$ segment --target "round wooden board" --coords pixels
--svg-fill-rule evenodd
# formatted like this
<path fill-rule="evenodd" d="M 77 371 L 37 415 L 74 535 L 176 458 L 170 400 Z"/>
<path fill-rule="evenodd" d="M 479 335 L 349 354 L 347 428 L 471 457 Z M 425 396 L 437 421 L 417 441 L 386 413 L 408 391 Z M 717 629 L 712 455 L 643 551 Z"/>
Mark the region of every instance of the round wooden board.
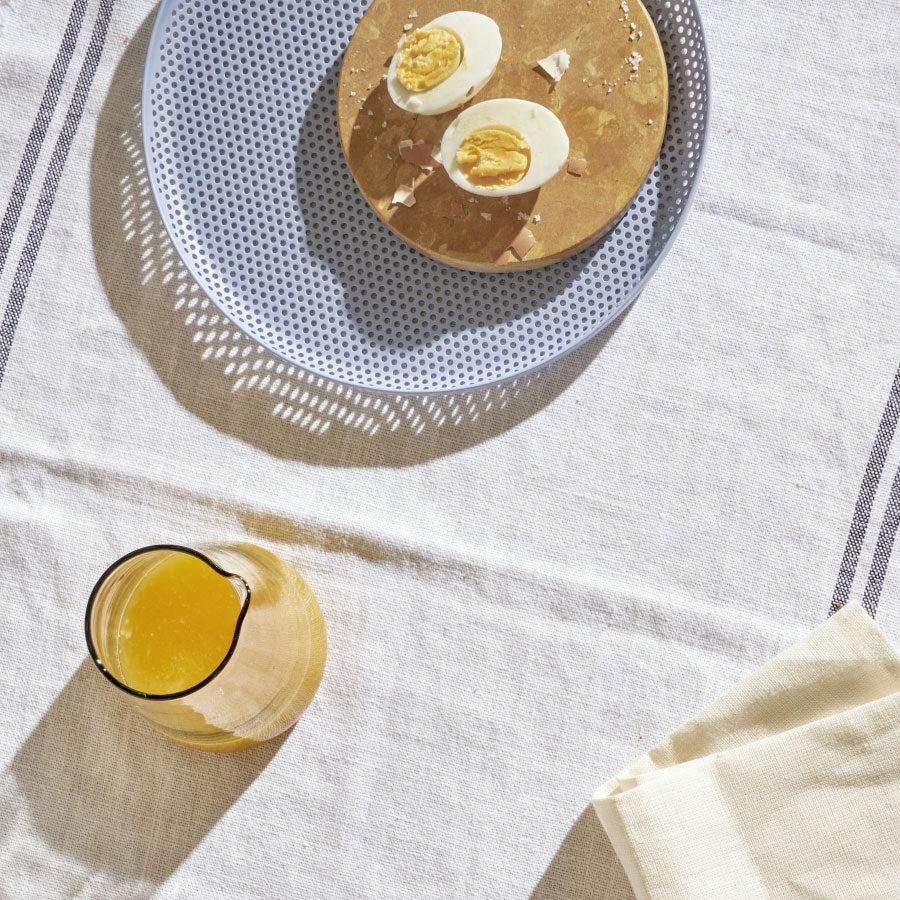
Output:
<path fill-rule="evenodd" d="M 564 8 L 550 0 L 405 0 L 374 0 L 359 24 L 345 54 L 338 88 L 337 111 L 340 140 L 353 176 L 371 206 L 392 231 L 417 250 L 442 263 L 467 270 L 488 272 L 531 269 L 555 263 L 590 245 L 612 227 L 642 187 L 655 162 L 663 140 L 668 99 L 667 73 L 663 53 L 653 22 L 639 0 L 580 0 Z M 564 170 L 538 190 L 508 199 L 477 197 L 455 186 L 441 168 L 428 173 L 401 159 L 397 144 L 407 138 L 439 145 L 444 131 L 460 110 L 435 116 L 413 115 L 398 108 L 389 97 L 383 77 L 407 22 L 418 28 L 437 16 L 459 8 L 485 13 L 498 22 L 504 49 L 493 78 L 469 103 L 500 97 L 518 97 L 544 104 L 558 115 L 570 137 L 570 158 L 586 158 L 588 167 L 580 178 Z M 536 67 L 536 61 L 564 48 L 571 56 L 571 66 L 556 85 Z M 522 261 L 509 254 L 503 263 L 494 263 L 525 223 L 537 240 Z M 415 180 L 415 206 L 391 205 L 395 188 L 406 179 Z M 635 51 L 642 58 L 634 73 L 628 59 Z M 408 17 L 413 6 L 418 16 Z"/>

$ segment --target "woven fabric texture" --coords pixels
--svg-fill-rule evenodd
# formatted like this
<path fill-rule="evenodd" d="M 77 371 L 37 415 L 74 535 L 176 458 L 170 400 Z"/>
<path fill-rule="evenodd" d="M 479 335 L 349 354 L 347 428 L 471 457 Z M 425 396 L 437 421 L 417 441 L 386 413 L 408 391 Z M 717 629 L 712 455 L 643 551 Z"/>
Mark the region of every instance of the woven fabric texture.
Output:
<path fill-rule="evenodd" d="M 269 356 L 222 317 L 179 263 L 150 195 L 139 127 L 141 75 L 155 8 L 148 0 L 10 0 L 0 3 L 0 482 L 0 572 L 4 580 L 0 679 L 0 896 L 54 898 L 220 898 L 625 900 L 628 880 L 589 802 L 594 789 L 735 683 L 824 620 L 833 601 L 864 600 L 889 636 L 900 636 L 900 568 L 892 551 L 900 514 L 896 301 L 900 284 L 898 27 L 880 6 L 808 6 L 800 16 L 769 0 L 701 3 L 714 82 L 709 148 L 698 195 L 673 248 L 633 306 L 599 337 L 549 369 L 499 388 L 443 398 L 389 397 L 341 387 Z M 206 756 L 171 745 L 151 732 L 86 660 L 82 615 L 92 584 L 111 561 L 139 545 L 237 539 L 259 543 L 297 565 L 322 603 L 331 647 L 322 687 L 295 729 L 282 740 L 241 756 Z"/>

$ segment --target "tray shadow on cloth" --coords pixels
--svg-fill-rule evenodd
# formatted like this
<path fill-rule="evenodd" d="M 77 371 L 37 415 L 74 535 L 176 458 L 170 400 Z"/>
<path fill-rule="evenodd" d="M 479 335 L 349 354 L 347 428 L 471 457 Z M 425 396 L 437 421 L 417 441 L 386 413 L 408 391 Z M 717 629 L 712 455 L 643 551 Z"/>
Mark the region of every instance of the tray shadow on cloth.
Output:
<path fill-rule="evenodd" d="M 180 261 L 166 233 L 150 191 L 141 140 L 140 99 L 143 64 L 155 12 L 145 20 L 123 53 L 98 119 L 91 164 L 91 228 L 96 263 L 109 302 L 160 379 L 184 407 L 218 429 L 277 456 L 325 465 L 411 465 L 463 450 L 505 432 L 544 408 L 577 379 L 615 333 L 616 322 L 563 360 L 536 373 L 498 387 L 444 397 L 405 397 L 373 394 L 338 384 L 285 363 L 240 333 L 204 295 Z"/>
<path fill-rule="evenodd" d="M 24 831 L 34 832 L 47 848 L 40 865 L 51 870 L 57 858 L 66 859 L 57 875 L 63 891 L 66 878 L 79 878 L 81 887 L 88 878 L 107 875 L 130 897 L 149 897 L 168 878 L 269 764 L 288 734 L 246 752 L 234 754 L 211 754 L 180 747 L 155 734 L 101 678 L 88 659 L 83 661 L 15 756 L 0 780 L 0 807 L 25 810 L 27 823 L 8 812 L 0 823 L 0 853 L 9 872 L 34 864 L 35 859 L 16 860 L 13 847 Z"/>
<path fill-rule="evenodd" d="M 528 900 L 635 900 L 635 896 L 609 840 L 592 807 L 588 805 L 571 828 Z"/>

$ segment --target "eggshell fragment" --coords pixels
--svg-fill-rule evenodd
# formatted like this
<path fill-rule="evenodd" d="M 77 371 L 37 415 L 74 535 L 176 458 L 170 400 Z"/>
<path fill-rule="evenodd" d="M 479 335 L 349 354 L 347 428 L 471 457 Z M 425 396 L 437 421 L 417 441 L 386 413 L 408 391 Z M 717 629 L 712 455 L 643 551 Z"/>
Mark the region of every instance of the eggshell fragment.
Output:
<path fill-rule="evenodd" d="M 537 64 L 554 82 L 558 83 L 568 69 L 570 64 L 570 57 L 568 53 L 565 49 L 561 49 L 538 61 Z"/>
<path fill-rule="evenodd" d="M 580 177 L 585 173 L 587 166 L 587 160 L 583 158 L 579 158 L 575 159 L 569 160 L 567 167 L 567 173 Z"/>
<path fill-rule="evenodd" d="M 524 259 L 527 254 L 536 244 L 536 240 L 532 232 L 528 228 L 523 227 L 513 240 L 510 246 L 512 250 L 520 260 Z"/>
<path fill-rule="evenodd" d="M 400 184 L 396 188 L 392 198 L 391 205 L 401 204 L 407 207 L 411 207 L 415 205 L 416 201 L 413 188 L 406 184 Z"/>
<path fill-rule="evenodd" d="M 414 142 L 408 139 L 400 142 L 398 148 L 401 156 L 404 160 L 429 171 L 441 166 L 440 152 L 437 146 L 423 141 Z"/>

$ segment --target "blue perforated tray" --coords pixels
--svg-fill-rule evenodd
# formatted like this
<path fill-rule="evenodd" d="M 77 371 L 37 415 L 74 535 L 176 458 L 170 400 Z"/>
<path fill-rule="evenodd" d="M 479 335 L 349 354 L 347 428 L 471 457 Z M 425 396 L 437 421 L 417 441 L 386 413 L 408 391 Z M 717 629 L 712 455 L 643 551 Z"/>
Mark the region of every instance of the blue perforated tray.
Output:
<path fill-rule="evenodd" d="M 649 0 L 645 5 L 655 21 L 666 56 L 670 87 L 669 116 L 661 156 L 646 184 L 616 227 L 595 246 L 562 263 L 525 273 L 479 274 L 448 268 L 417 253 L 388 231 L 366 203 L 344 162 L 336 127 L 335 100 L 340 59 L 366 4 L 355 0 L 333 3 L 292 0 L 162 0 L 148 48 L 143 85 L 142 125 L 150 184 L 175 249 L 206 295 L 242 330 L 282 358 L 306 370 L 355 387 L 393 393 L 443 393 L 489 386 L 531 372 L 583 344 L 625 309 L 652 274 L 674 238 L 697 185 L 706 141 L 709 86 L 707 55 L 700 18 L 693 0 Z"/>

